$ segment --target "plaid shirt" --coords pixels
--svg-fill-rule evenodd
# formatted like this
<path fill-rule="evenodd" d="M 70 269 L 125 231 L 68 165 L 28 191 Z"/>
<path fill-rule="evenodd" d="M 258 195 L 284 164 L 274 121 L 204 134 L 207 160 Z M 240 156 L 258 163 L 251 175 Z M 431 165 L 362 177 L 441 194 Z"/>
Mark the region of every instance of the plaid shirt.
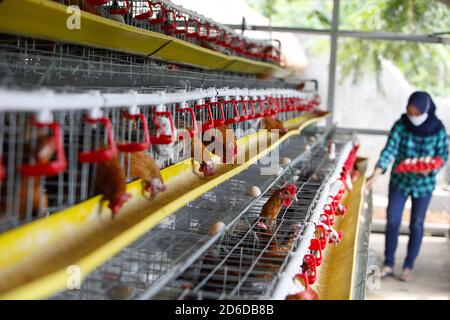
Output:
<path fill-rule="evenodd" d="M 437 133 L 429 136 L 419 136 L 414 134 L 407 130 L 401 120 L 398 120 L 392 128 L 386 145 L 382 151 L 376 167 L 381 168 L 384 174 L 390 164 L 394 159 L 394 168 L 391 172 L 391 181 L 398 189 L 415 198 L 423 197 L 431 194 L 435 188 L 436 180 L 436 176 L 439 170 L 434 170 L 426 175 L 415 173 L 396 173 L 394 170 L 400 162 L 407 158 L 414 158 L 430 156 L 441 156 L 445 163 L 448 158 L 448 137 L 444 128 Z"/>

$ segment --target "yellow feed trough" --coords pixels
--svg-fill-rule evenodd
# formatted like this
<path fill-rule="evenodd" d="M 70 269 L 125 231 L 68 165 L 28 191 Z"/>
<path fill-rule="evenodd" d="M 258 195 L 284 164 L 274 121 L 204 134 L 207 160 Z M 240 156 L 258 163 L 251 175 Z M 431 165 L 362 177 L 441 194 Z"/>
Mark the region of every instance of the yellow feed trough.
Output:
<path fill-rule="evenodd" d="M 256 61 L 240 57 L 230 56 L 163 34 L 142 29 L 118 22 L 83 11 L 80 14 L 80 29 L 73 25 L 70 17 L 75 13 L 67 10 L 67 6 L 47 0 L 2 0 L 0 4 L 0 32 L 21 35 L 62 42 L 89 46 L 156 58 L 173 62 L 187 64 L 210 70 L 222 70 L 256 74 L 270 74 L 281 68 L 274 64 Z"/>
<path fill-rule="evenodd" d="M 354 274 L 355 262 L 357 251 L 358 228 L 360 219 L 360 214 L 363 205 L 366 173 L 364 162 L 368 159 L 359 158 L 357 162 L 359 168 L 360 174 L 358 178 L 353 184 L 353 189 L 346 196 L 343 203 L 348 206 L 347 214 L 343 217 L 338 217 L 334 226 L 335 230 L 343 230 L 343 237 L 340 243 L 336 246 L 328 245 L 323 254 L 323 260 L 322 264 L 318 269 L 318 277 L 317 281 L 312 287 L 318 294 L 320 300 L 348 300 L 352 299 L 352 292 L 354 285 Z"/>

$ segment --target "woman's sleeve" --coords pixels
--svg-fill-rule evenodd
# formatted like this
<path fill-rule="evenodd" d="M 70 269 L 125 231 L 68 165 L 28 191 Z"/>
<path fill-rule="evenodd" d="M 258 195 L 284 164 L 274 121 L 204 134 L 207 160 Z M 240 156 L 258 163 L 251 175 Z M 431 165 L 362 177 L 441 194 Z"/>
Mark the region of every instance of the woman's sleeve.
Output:
<path fill-rule="evenodd" d="M 398 120 L 394 125 L 391 130 L 386 144 L 380 155 L 378 162 L 376 163 L 376 167 L 381 168 L 383 173 L 385 173 L 388 167 L 393 160 L 397 156 L 401 137 L 402 127 Z"/>
<path fill-rule="evenodd" d="M 445 129 L 442 129 L 439 134 L 439 137 L 437 145 L 436 155 L 441 157 L 444 161 L 445 163 L 448 159 L 449 147 L 449 143 L 446 131 Z"/>

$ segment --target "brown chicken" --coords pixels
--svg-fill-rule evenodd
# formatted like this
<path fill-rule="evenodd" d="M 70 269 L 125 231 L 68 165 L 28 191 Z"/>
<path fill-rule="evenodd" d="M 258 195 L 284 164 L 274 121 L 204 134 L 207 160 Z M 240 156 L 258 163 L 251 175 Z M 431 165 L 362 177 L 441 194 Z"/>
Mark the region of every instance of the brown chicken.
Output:
<path fill-rule="evenodd" d="M 271 258 L 284 257 L 289 250 L 289 246 L 290 242 L 285 244 L 280 242 L 278 237 L 274 235 L 273 229 L 266 225 L 260 220 L 254 227 L 253 229 L 255 232 L 258 239 L 258 247 L 260 250 L 264 250 L 264 257 L 273 257 Z M 261 262 L 265 262 L 265 260 L 261 258 Z M 269 259 L 269 263 L 271 262 Z"/>
<path fill-rule="evenodd" d="M 291 227 L 289 232 L 285 233 L 285 236 L 279 234 L 282 232 L 278 232 L 275 236 L 272 229 L 260 220 L 254 225 L 253 230 L 258 240 L 257 248 L 262 251 L 264 250 L 262 257 L 260 259 L 261 267 L 265 270 L 272 270 L 276 272 L 262 273 L 256 277 L 261 278 L 272 279 L 281 266 L 284 260 L 289 253 L 295 241 L 299 236 L 301 229 L 300 225 L 295 224 Z"/>
<path fill-rule="evenodd" d="M 131 195 L 126 193 L 126 187 L 125 176 L 121 167 L 118 157 L 116 157 L 110 160 L 97 163 L 97 170 L 95 188 L 95 194 L 102 194 L 101 206 L 105 201 L 109 201 L 108 207 L 112 210 L 113 216 L 117 214 L 127 200 L 131 198 Z"/>
<path fill-rule="evenodd" d="M 48 209 L 48 199 L 45 193 L 41 187 L 40 179 L 36 177 L 21 177 L 20 194 L 19 214 L 19 218 L 22 219 L 26 218 L 26 214 L 29 209 L 28 205 L 29 197 L 32 198 L 30 203 L 31 207 L 31 215 L 34 217 L 38 215 L 42 210 Z"/>
<path fill-rule="evenodd" d="M 32 177 L 20 176 L 20 180 L 19 201 L 19 218 L 22 219 L 26 218 L 28 212 L 30 212 L 32 217 L 37 216 L 40 212 L 48 207 L 48 200 L 46 195 L 41 186 L 41 182 L 39 177 Z M 44 164 L 49 162 L 56 152 L 56 146 L 52 138 L 45 136 L 39 136 L 35 147 L 32 151 L 30 140 L 30 135 L 26 134 L 25 139 L 25 143 L 23 151 L 23 161 L 28 163 L 31 159 L 32 154 L 36 164 Z M 6 209 L 7 187 L 6 181 L 1 188 L 0 214 L 4 213 Z"/>
<path fill-rule="evenodd" d="M 124 156 L 125 161 L 124 172 L 126 176 L 126 171 L 129 165 L 130 178 L 138 178 L 142 179 L 142 192 L 149 192 L 152 199 L 156 196 L 156 195 L 165 190 L 165 186 L 161 176 L 160 171 L 153 157 L 143 152 L 133 152 L 135 153 L 125 154 Z"/>
<path fill-rule="evenodd" d="M 304 291 L 296 293 L 296 294 L 287 295 L 285 299 L 288 300 L 319 300 L 318 294 L 312 289 L 309 287 L 307 287 Z"/>
<path fill-rule="evenodd" d="M 203 173 L 205 177 L 207 176 L 211 176 L 215 174 L 214 165 L 213 161 L 210 155 L 208 150 L 202 142 L 198 137 L 194 135 L 191 140 L 191 157 L 200 163 L 200 167 L 199 171 Z"/>
<path fill-rule="evenodd" d="M 284 127 L 284 126 L 281 121 L 271 116 L 266 116 L 265 118 L 264 116 L 265 129 L 270 130 L 279 130 L 280 135 L 283 135 L 287 133 L 288 131 L 288 129 Z"/>
<path fill-rule="evenodd" d="M 266 223 L 271 226 L 276 219 L 280 211 L 283 206 L 290 206 L 293 200 L 296 200 L 296 192 L 297 188 L 294 184 L 290 184 L 282 188 L 275 191 L 263 206 L 261 212 L 260 217 L 265 218 Z"/>
<path fill-rule="evenodd" d="M 207 291 L 211 291 L 220 293 L 223 289 L 224 283 L 224 279 L 226 279 L 226 285 L 230 287 L 237 285 L 240 280 L 255 263 L 255 258 L 263 251 L 263 255 L 258 260 L 250 275 L 251 278 L 255 278 L 267 280 L 276 276 L 283 262 L 293 245 L 293 241 L 297 239 L 301 231 L 298 225 L 294 225 L 290 232 L 287 232 L 285 237 L 274 236 L 273 231 L 259 219 L 251 228 L 256 241 L 245 241 L 239 245 L 238 249 L 232 249 L 232 252 L 218 249 L 216 250 L 211 249 L 205 254 L 201 260 L 201 264 L 195 267 L 198 271 L 198 278 L 194 278 L 194 281 L 200 281 L 213 272 L 214 276 L 212 277 L 204 284 L 203 289 Z M 179 279 L 190 283 L 190 287 L 195 286 L 192 276 Z M 241 231 L 247 235 L 248 225 Z M 219 264 L 221 265 L 219 269 L 214 270 Z"/>
<path fill-rule="evenodd" d="M 216 133 L 212 135 L 211 140 L 207 142 L 203 141 L 208 148 L 210 145 L 214 146 L 213 153 L 221 157 L 223 163 L 236 163 L 237 147 L 237 140 L 234 134 L 234 131 L 224 124 L 220 124 L 216 129 Z"/>
<path fill-rule="evenodd" d="M 20 189 L 20 194 L 19 215 L 20 219 L 25 218 L 28 210 L 30 210 L 29 205 L 29 201 L 31 206 L 31 215 L 34 217 L 41 213 L 39 212 L 48 208 L 48 200 L 46 195 L 41 186 L 41 180 L 37 177 L 31 177 L 21 176 Z M 56 152 L 55 140 L 47 136 L 39 136 L 33 153 L 30 142 L 27 142 L 24 147 L 24 157 L 25 161 L 29 161 L 31 154 L 34 154 L 35 164 L 48 164 Z"/>

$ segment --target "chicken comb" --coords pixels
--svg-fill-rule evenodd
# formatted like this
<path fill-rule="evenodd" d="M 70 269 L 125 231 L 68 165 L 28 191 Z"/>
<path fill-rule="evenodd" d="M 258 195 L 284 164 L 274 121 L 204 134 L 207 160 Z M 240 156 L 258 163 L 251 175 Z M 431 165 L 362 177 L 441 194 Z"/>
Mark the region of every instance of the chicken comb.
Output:
<path fill-rule="evenodd" d="M 258 227 L 263 229 L 267 229 L 267 226 L 263 221 L 259 220 L 256 225 Z"/>
<path fill-rule="evenodd" d="M 289 183 L 291 184 L 287 184 L 285 188 L 286 189 L 292 194 L 294 195 L 296 194 L 298 189 L 297 190 L 297 186 L 293 183 Z"/>

